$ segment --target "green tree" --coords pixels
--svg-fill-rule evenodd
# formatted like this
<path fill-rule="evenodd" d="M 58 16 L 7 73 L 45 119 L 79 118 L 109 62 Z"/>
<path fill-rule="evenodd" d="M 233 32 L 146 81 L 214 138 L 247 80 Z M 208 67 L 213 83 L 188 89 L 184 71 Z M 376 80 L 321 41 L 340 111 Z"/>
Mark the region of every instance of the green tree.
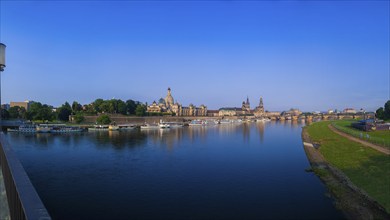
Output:
<path fill-rule="evenodd" d="M 95 111 L 98 112 L 102 112 L 101 109 L 101 107 L 100 107 L 104 102 L 104 100 L 99 98 L 100 99 L 96 99 L 92 104 L 94 108 Z"/>
<path fill-rule="evenodd" d="M 14 106 L 10 108 L 9 107 L 8 113 L 9 111 L 9 117 L 15 119 L 19 118 L 23 118 L 23 116 L 25 111 L 24 107 Z"/>
<path fill-rule="evenodd" d="M 117 102 L 117 113 L 119 113 L 125 115 L 127 114 L 127 107 L 125 102 L 119 99 Z"/>
<path fill-rule="evenodd" d="M 381 107 L 377 109 L 376 112 L 376 117 L 380 119 L 384 119 L 384 109 L 385 108 Z"/>
<path fill-rule="evenodd" d="M 144 105 L 140 104 L 138 105 L 137 106 L 135 112 L 136 115 L 139 116 L 145 116 L 146 112 L 146 107 Z"/>
<path fill-rule="evenodd" d="M 102 113 L 110 113 L 112 109 L 111 109 L 112 107 L 109 102 L 105 101 L 104 101 L 100 104 L 99 109 L 101 110 L 97 112 Z"/>
<path fill-rule="evenodd" d="M 85 118 L 83 114 L 79 112 L 74 116 L 74 118 L 75 122 L 79 124 L 85 120 Z"/>
<path fill-rule="evenodd" d="M 97 118 L 96 122 L 99 124 L 107 124 L 111 123 L 111 120 L 109 116 L 104 114 L 105 115 L 101 115 Z"/>
<path fill-rule="evenodd" d="M 9 111 L 8 111 L 5 109 L 1 109 L 1 118 L 4 119 L 9 119 L 10 117 Z"/>
<path fill-rule="evenodd" d="M 94 108 L 93 104 L 86 104 L 88 105 L 84 105 L 83 108 L 84 109 L 86 110 L 83 112 L 90 114 L 96 114 L 96 112 Z"/>
<path fill-rule="evenodd" d="M 33 120 L 52 120 L 56 117 L 54 115 L 51 107 L 45 104 L 42 105 L 40 102 L 33 102 L 30 106 L 29 110 L 26 113 L 26 119 Z"/>
<path fill-rule="evenodd" d="M 44 120 L 44 121 L 46 120 L 51 121 L 55 119 L 55 116 L 54 116 L 52 108 L 46 104 L 44 104 L 41 109 L 39 109 L 37 116 L 36 114 L 36 119 L 34 120 Z"/>
<path fill-rule="evenodd" d="M 390 119 L 390 100 L 389 100 L 385 103 L 384 108 L 384 119 Z"/>
<path fill-rule="evenodd" d="M 58 115 L 58 119 L 64 121 L 68 121 L 69 119 L 69 115 L 71 115 L 72 111 L 72 109 L 69 103 L 68 102 L 64 102 L 66 103 L 61 106 L 61 107 L 57 109 Z"/>
<path fill-rule="evenodd" d="M 137 106 L 136 102 L 130 99 L 126 101 L 126 103 L 127 113 L 133 115 L 135 114 L 135 111 Z"/>
<path fill-rule="evenodd" d="M 76 101 L 75 100 L 72 104 L 72 113 L 75 114 L 78 112 L 82 110 L 82 108 L 81 104 L 80 104 Z"/>

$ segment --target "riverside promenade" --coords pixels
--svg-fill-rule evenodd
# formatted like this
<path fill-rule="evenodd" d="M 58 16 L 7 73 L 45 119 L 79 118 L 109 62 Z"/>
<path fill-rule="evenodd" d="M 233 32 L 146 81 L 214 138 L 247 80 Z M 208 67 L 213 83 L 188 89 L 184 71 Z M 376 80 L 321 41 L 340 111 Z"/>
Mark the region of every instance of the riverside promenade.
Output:
<path fill-rule="evenodd" d="M 390 155 L 390 149 L 382 147 L 366 141 L 360 139 L 352 136 L 343 132 L 342 132 L 338 130 L 331 124 L 330 125 L 329 123 L 328 128 L 337 134 L 346 138 L 352 141 L 357 142 L 367 147 L 373 148 L 374 149 L 378 151 L 387 155 Z"/>

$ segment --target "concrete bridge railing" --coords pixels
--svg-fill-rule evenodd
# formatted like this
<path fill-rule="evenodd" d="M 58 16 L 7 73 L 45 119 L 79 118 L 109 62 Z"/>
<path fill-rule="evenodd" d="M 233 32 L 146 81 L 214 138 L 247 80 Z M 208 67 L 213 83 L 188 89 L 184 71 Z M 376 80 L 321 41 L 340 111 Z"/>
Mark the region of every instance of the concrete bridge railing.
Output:
<path fill-rule="evenodd" d="M 2 170 L 4 183 L 9 207 L 10 216 L 12 220 L 50 220 L 51 218 L 27 175 L 22 165 L 16 156 L 8 142 L 6 140 L 3 133 L 0 131 L 0 162 Z"/>

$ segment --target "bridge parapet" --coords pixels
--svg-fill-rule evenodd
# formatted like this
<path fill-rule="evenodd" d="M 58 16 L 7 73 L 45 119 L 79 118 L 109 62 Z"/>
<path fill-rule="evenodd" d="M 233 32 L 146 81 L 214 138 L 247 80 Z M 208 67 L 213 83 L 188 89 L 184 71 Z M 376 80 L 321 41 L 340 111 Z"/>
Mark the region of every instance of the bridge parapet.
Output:
<path fill-rule="evenodd" d="M 51 220 L 51 218 L 42 202 L 29 179 L 23 167 L 11 148 L 9 144 L 6 140 L 3 133 L 0 133 L 0 162 L 3 175 L 4 185 L 5 185 L 10 215 L 11 219 L 32 220 Z"/>

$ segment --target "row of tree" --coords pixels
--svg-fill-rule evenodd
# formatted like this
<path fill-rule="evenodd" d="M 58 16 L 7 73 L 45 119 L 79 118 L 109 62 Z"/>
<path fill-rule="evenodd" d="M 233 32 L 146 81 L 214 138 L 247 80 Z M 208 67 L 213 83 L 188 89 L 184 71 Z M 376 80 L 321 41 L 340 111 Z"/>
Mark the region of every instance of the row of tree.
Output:
<path fill-rule="evenodd" d="M 146 116 L 146 105 L 140 102 L 131 100 L 123 101 L 119 99 L 104 100 L 102 99 L 97 99 L 90 104 L 82 105 L 76 101 L 74 101 L 71 106 L 67 101 L 55 110 L 51 106 L 37 102 L 32 102 L 27 110 L 23 107 L 16 106 L 12 107 L 7 110 L 3 109 L 1 111 L 1 117 L 5 119 L 17 119 L 51 121 L 55 120 L 68 121 L 70 115 L 74 115 L 75 122 L 81 123 L 84 119 L 84 115 L 111 114 L 133 115 L 140 116 Z"/>
<path fill-rule="evenodd" d="M 376 110 L 376 117 L 383 120 L 390 120 L 390 100 L 389 100 L 385 103 L 384 107 L 381 107 Z"/>

